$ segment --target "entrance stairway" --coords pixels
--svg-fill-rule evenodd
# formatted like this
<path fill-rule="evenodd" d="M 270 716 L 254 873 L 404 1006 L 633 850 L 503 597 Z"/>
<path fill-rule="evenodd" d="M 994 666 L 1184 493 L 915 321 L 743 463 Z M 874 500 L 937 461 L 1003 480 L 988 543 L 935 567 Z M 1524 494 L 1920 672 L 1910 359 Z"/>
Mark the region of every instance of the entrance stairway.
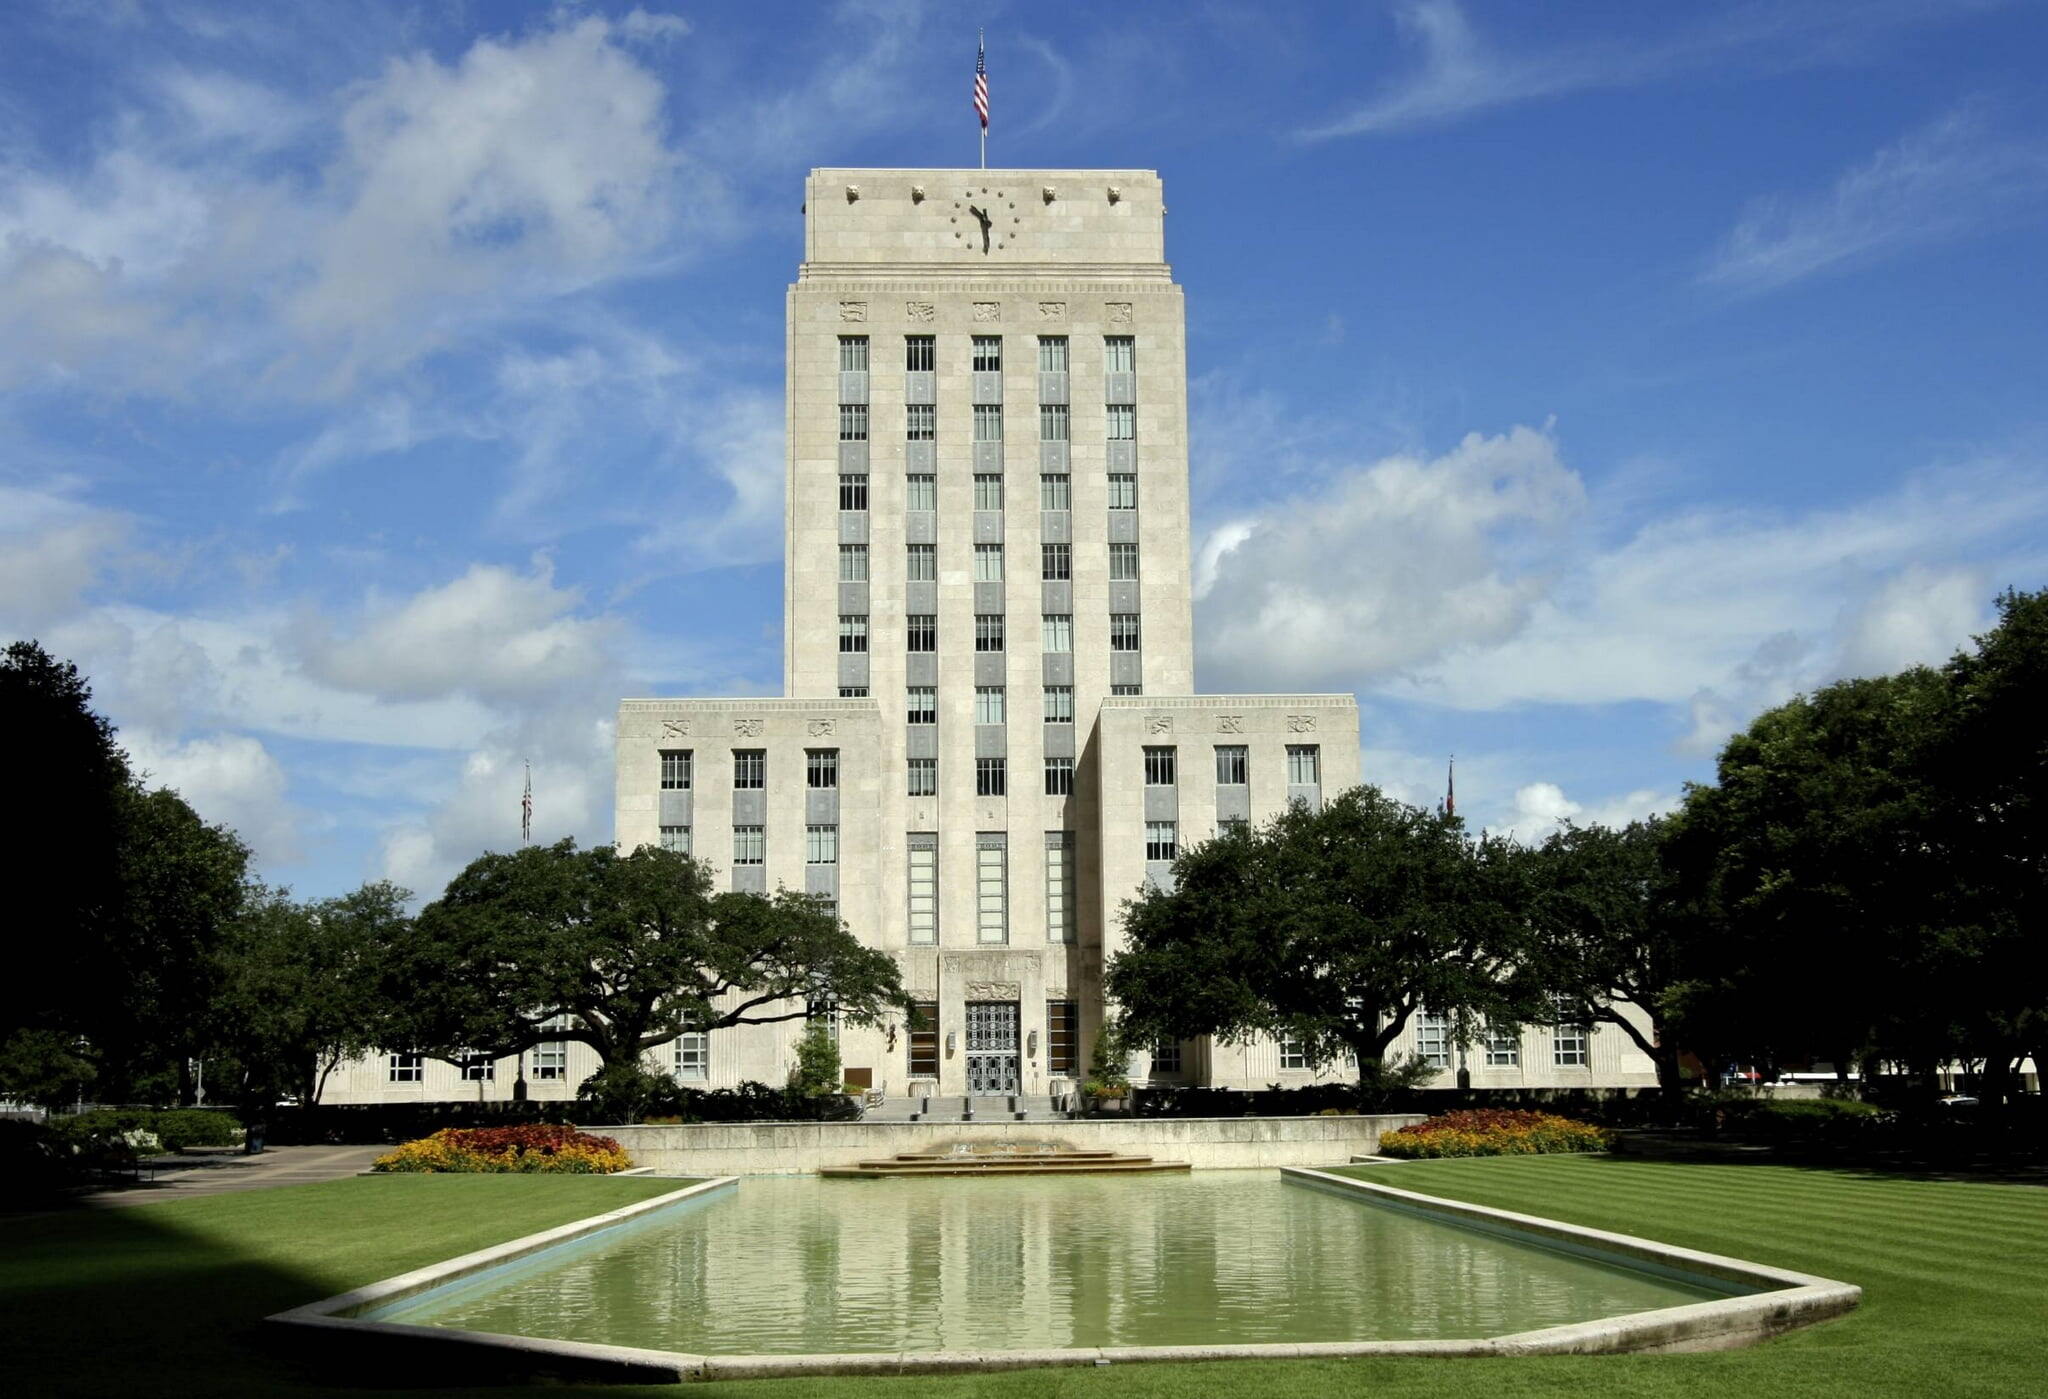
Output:
<path fill-rule="evenodd" d="M 1148 1156 L 1127 1156 L 1108 1151 L 1068 1150 L 1047 1145 L 1041 1149 L 904 1153 L 885 1159 L 861 1161 L 850 1167 L 820 1168 L 820 1177 L 850 1179 L 928 1176 L 1141 1173 L 1187 1172 L 1190 1168 L 1187 1162 L 1158 1161 Z"/>

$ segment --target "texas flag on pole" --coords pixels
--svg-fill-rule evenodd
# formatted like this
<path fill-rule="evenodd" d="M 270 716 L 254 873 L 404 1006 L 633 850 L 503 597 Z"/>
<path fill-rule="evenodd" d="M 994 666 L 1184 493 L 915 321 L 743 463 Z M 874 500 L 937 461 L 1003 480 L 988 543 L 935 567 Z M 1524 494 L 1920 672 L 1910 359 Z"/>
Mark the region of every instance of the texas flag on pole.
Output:
<path fill-rule="evenodd" d="M 973 89 L 973 104 L 979 118 L 982 131 L 986 131 L 989 124 L 989 103 L 988 86 L 985 63 L 985 44 L 978 35 L 977 61 Z"/>

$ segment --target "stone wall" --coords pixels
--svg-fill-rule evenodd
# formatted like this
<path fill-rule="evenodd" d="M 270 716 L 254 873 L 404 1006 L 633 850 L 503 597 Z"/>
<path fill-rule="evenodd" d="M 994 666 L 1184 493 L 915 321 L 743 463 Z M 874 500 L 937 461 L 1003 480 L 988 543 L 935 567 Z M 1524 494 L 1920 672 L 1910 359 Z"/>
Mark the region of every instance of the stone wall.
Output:
<path fill-rule="evenodd" d="M 1202 1119 L 1115 1118 L 1043 1122 L 908 1123 L 778 1123 L 606 1126 L 584 1128 L 620 1140 L 637 1166 L 651 1167 L 657 1175 L 698 1177 L 757 1174 L 797 1174 L 966 1141 L 989 1145 L 1055 1142 L 1075 1149 L 1100 1150 L 1186 1162 L 1197 1169 L 1332 1165 L 1346 1163 L 1353 1154 L 1374 1154 L 1381 1132 L 1424 1120 L 1416 1115 Z"/>

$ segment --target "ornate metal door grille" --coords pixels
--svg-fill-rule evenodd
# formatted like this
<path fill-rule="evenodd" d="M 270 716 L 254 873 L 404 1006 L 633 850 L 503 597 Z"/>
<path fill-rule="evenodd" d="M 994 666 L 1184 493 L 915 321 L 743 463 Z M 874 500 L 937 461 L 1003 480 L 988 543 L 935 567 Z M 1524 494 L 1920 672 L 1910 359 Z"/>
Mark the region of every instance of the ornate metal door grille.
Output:
<path fill-rule="evenodd" d="M 1019 1005 L 1015 1002 L 969 1002 L 966 1006 L 968 1075 L 970 1093 L 978 1095 L 1010 1094 L 1019 1091 Z"/>

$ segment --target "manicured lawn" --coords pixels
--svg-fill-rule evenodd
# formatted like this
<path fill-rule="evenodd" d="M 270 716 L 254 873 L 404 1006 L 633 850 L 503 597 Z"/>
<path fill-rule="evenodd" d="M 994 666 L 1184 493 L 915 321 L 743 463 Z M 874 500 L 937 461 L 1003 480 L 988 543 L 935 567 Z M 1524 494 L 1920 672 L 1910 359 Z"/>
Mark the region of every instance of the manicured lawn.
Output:
<path fill-rule="evenodd" d="M 1456 1360 L 1299 1362 L 1046 1371 L 910 1380 L 817 1380 L 697 1387 L 757 1399 L 802 1395 L 1039 1396 L 1366 1396 L 1699 1395 L 1957 1396 L 2048 1394 L 2048 1190 L 2030 1186 L 1948 1182 L 1791 1167 L 1677 1164 L 1595 1156 L 1418 1162 L 1360 1171 L 1404 1187 L 1630 1232 L 1860 1283 L 1867 1293 L 1857 1314 L 1747 1350 L 1703 1355 Z M 673 1187 L 672 1182 L 514 1177 L 403 1177 L 366 1179 L 137 1208 L 0 1221 L 0 1325 L 10 1385 L 38 1394 L 347 1394 L 305 1383 L 252 1345 L 255 1319 L 271 1311 Z M 622 1396 L 653 1391 L 603 1388 L 586 1392 Z"/>

